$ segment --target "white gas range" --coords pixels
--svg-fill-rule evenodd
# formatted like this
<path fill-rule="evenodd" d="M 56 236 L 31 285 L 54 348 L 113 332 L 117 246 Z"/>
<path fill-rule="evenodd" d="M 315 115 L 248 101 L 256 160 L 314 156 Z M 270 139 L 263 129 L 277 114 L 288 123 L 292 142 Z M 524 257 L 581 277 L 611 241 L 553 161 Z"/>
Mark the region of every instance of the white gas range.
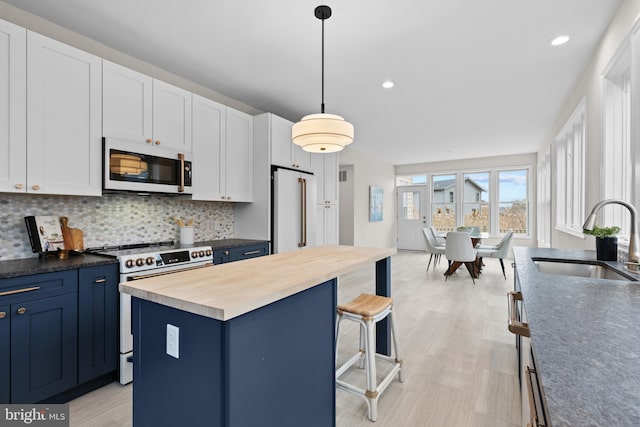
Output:
<path fill-rule="evenodd" d="M 125 282 L 187 270 L 213 266 L 213 251 L 211 246 L 201 246 L 183 247 L 179 245 L 175 245 L 173 241 L 162 242 L 92 248 L 87 251 L 94 253 L 109 256 L 117 257 L 119 261 L 119 283 Z M 119 381 L 122 385 L 133 381 L 133 337 L 131 333 L 131 296 L 120 293 L 120 345 Z"/>

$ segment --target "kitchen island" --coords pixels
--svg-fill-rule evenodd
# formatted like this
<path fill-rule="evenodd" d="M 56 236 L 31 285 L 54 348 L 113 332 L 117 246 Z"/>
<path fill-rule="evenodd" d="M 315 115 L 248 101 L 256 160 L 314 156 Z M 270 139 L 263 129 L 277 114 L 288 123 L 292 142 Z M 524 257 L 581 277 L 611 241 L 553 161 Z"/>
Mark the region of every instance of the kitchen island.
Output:
<path fill-rule="evenodd" d="M 134 387 L 133 418 L 135 426 L 188 425 L 231 426 L 271 425 L 276 426 L 335 426 L 335 342 L 334 338 L 338 276 L 364 266 L 375 264 L 375 284 L 370 285 L 377 294 L 390 296 L 390 257 L 396 249 L 341 246 L 323 246 L 119 284 L 120 291 L 132 295 L 134 347 Z M 389 330 L 381 321 L 377 331 L 378 352 L 389 354 Z M 177 327 L 177 345 L 167 348 L 168 324 Z"/>
<path fill-rule="evenodd" d="M 547 426 L 638 426 L 640 422 L 640 343 L 637 330 L 640 317 L 640 283 L 622 278 L 618 280 L 568 275 L 569 266 L 563 266 L 564 274 L 549 274 L 540 271 L 537 262 L 547 260 L 570 260 L 580 264 L 597 263 L 594 251 L 584 251 L 515 247 L 513 251 L 516 267 L 516 287 L 521 287 L 523 304 L 531 336 L 530 340 L 538 377 L 540 381 L 548 415 Z M 626 270 L 623 264 L 615 261 L 599 262 L 627 275 L 634 280 L 640 279 L 640 275 Z M 523 417 L 523 426 L 528 420 L 527 412 Z"/>

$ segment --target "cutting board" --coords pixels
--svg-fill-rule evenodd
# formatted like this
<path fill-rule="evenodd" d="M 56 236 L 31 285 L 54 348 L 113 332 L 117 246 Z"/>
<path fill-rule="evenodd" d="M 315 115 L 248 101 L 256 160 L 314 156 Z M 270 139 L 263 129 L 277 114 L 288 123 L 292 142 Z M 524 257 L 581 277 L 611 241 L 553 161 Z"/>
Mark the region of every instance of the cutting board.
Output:
<path fill-rule="evenodd" d="M 83 237 L 83 233 L 81 229 L 68 227 L 68 217 L 62 216 L 60 220 L 65 250 L 84 251 Z"/>

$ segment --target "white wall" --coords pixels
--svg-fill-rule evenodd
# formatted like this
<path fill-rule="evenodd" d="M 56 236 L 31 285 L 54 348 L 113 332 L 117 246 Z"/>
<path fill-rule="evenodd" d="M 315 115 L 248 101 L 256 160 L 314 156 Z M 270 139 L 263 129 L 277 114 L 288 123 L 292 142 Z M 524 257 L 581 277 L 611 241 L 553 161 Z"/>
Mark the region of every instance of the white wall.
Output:
<path fill-rule="evenodd" d="M 421 163 L 406 165 L 399 165 L 395 167 L 395 171 L 396 175 L 416 175 L 436 173 L 448 173 L 460 171 L 485 171 L 483 170 L 505 167 L 529 167 L 531 171 L 529 179 L 529 201 L 530 227 L 528 238 L 514 237 L 512 245 L 533 247 L 537 246 L 536 236 L 537 208 L 536 200 L 537 188 L 537 176 L 536 172 L 537 156 L 534 152 L 531 154 L 517 155 L 494 157 Z M 492 243 L 491 240 L 486 243 Z"/>
<path fill-rule="evenodd" d="M 397 229 L 395 198 L 395 178 L 394 167 L 390 164 L 384 163 L 350 148 L 346 148 L 339 155 L 340 165 L 353 165 L 353 233 L 355 246 L 382 247 L 396 247 Z M 371 185 L 382 187 L 384 192 L 383 221 L 377 222 L 369 222 L 369 189 Z M 342 202 L 341 197 L 340 211 L 347 208 Z M 341 227 L 343 226 L 341 217 Z"/>
<path fill-rule="evenodd" d="M 538 154 L 541 156 L 553 142 L 556 136 L 578 105 L 582 98 L 586 96 L 587 106 L 587 122 L 585 159 L 586 177 L 585 186 L 586 190 L 585 215 L 589 213 L 592 207 L 601 199 L 601 159 L 603 135 L 603 71 L 627 36 L 640 13 L 640 0 L 624 0 L 611 22 L 594 54 L 589 61 L 584 70 L 560 111 L 553 126 L 550 130 L 541 146 Z M 551 200 L 552 210 L 551 222 L 552 226 L 551 246 L 555 248 L 570 249 L 594 249 L 593 238 L 585 239 L 577 237 L 555 230 L 556 203 L 555 198 L 556 179 L 555 172 L 556 158 L 552 147 L 551 171 L 552 170 Z M 636 172 L 640 168 L 636 161 Z M 633 115 L 638 116 L 637 110 Z M 635 145 L 639 144 L 636 138 Z"/>

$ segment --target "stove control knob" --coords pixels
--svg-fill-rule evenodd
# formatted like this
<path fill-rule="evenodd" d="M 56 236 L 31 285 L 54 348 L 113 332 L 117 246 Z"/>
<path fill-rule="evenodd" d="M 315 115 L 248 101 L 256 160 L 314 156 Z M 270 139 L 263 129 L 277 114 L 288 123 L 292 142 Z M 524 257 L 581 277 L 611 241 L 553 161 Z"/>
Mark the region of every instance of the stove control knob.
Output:
<path fill-rule="evenodd" d="M 145 259 L 147 265 L 152 265 L 154 262 L 154 258 L 150 256 L 151 257 L 147 257 L 146 260 Z"/>
<path fill-rule="evenodd" d="M 132 268 L 134 265 L 134 260 L 132 259 L 130 259 L 125 261 L 125 267 L 128 268 Z"/>
<path fill-rule="evenodd" d="M 205 252 L 206 256 L 209 257 L 212 255 L 212 250 L 207 249 Z"/>
<path fill-rule="evenodd" d="M 143 258 L 139 258 L 137 259 L 136 260 L 136 265 L 140 267 L 144 265 L 144 260 Z"/>
<path fill-rule="evenodd" d="M 199 252 L 195 251 L 191 253 L 191 257 L 193 258 L 197 258 L 198 257 L 198 253 Z"/>
<path fill-rule="evenodd" d="M 200 251 L 199 252 L 199 257 L 204 257 L 205 255 L 204 251 L 202 250 Z"/>

